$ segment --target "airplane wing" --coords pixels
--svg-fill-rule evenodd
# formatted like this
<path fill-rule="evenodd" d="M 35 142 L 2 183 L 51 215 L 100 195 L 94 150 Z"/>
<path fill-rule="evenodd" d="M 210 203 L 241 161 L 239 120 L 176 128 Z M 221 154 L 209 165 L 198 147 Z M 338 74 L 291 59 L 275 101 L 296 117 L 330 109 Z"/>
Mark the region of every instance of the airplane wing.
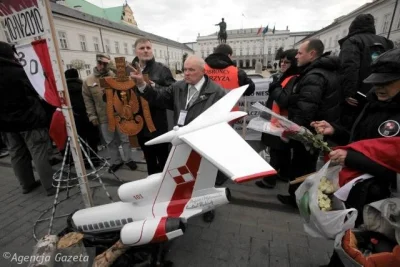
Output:
<path fill-rule="evenodd" d="M 212 118 L 216 118 L 216 115 L 229 113 L 236 104 L 248 87 L 248 85 L 245 85 L 238 88 L 232 90 L 221 99 L 215 103 L 210 107 L 208 109 L 201 113 L 201 115 L 194 119 L 190 124 L 193 125 L 198 125 L 206 123 Z"/>
<path fill-rule="evenodd" d="M 268 176 L 275 175 L 276 171 L 239 135 L 236 132 L 227 122 L 222 122 L 202 129 L 184 134 L 179 138 L 192 147 L 195 151 L 208 160 L 235 182 L 240 183 L 259 178 Z"/>

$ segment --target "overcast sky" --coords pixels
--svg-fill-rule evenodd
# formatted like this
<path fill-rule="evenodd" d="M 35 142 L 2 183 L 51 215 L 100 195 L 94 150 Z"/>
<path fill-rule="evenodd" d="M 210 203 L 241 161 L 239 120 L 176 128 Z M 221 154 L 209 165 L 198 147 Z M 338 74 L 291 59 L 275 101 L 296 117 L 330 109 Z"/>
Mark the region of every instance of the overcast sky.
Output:
<path fill-rule="evenodd" d="M 335 18 L 349 13 L 360 6 L 373 0 L 288 0 L 282 1 L 268 0 L 149 0 L 127 0 L 132 9 L 136 20 L 140 29 L 149 32 L 180 42 L 190 42 L 195 41 L 199 32 L 201 36 L 215 33 L 219 28 L 213 25 L 220 22 L 223 16 L 227 24 L 227 29 L 256 28 L 268 25 L 272 29 L 275 23 L 277 30 L 284 30 L 288 25 L 290 31 L 297 31 L 318 30 L 332 23 Z M 87 0 L 99 6 L 108 7 L 122 5 L 126 0 Z"/>

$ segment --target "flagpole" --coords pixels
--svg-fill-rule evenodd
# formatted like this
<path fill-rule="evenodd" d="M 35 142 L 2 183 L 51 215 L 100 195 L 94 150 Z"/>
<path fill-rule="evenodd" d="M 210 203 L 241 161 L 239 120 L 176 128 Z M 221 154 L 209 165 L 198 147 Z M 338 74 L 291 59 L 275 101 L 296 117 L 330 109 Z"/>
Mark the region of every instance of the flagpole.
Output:
<path fill-rule="evenodd" d="M 53 68 L 57 86 L 57 90 L 62 101 L 62 111 L 66 120 L 68 136 L 71 137 L 71 151 L 79 180 L 80 188 L 84 204 L 86 208 L 93 206 L 93 201 L 90 193 L 90 189 L 84 165 L 82 154 L 78 140 L 77 132 L 69 95 L 65 78 L 63 74 L 63 69 L 61 56 L 55 32 L 55 28 L 49 0 L 41 0 L 46 10 L 49 23 L 49 31 L 54 42 L 48 42 L 49 54 L 55 53 L 59 72 L 58 74 L 57 68 Z M 52 47 L 53 43 L 55 47 Z M 58 78 L 61 78 L 61 82 Z"/>

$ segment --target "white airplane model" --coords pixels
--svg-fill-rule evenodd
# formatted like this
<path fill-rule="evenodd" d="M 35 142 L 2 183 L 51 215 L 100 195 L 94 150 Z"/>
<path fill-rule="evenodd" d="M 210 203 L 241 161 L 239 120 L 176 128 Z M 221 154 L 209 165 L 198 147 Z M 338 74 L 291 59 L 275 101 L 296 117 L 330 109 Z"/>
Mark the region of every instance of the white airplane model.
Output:
<path fill-rule="evenodd" d="M 173 146 L 166 164 L 162 173 L 154 174 L 144 179 L 123 184 L 119 187 L 118 192 L 121 201 L 114 203 L 79 210 L 72 217 L 73 223 L 78 230 L 89 233 L 99 233 L 120 230 L 120 237 L 123 244 L 133 246 L 137 246 L 151 243 L 167 241 L 182 235 L 185 229 L 185 224 L 190 217 L 204 213 L 229 202 L 230 198 L 229 188 L 214 188 L 218 169 L 234 181 L 240 183 L 267 176 L 276 174 L 275 170 L 235 132 L 228 122 L 245 116 L 247 113 L 238 111 L 230 112 L 248 86 L 243 86 L 230 92 L 185 127 L 178 127 L 146 143 L 150 145 L 167 142 L 171 142 Z"/>

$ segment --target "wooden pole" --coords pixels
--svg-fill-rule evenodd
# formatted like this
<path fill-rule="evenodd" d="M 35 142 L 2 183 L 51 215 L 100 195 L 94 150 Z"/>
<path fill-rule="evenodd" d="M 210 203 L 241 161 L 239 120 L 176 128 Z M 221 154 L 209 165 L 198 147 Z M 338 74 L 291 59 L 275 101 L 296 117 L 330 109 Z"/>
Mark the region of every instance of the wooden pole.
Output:
<path fill-rule="evenodd" d="M 91 195 L 83 159 L 79 143 L 71 104 L 63 69 L 60 51 L 59 50 L 58 41 L 56 34 L 51 8 L 49 0 L 37 0 L 42 2 L 44 7 L 43 14 L 47 14 L 49 23 L 47 31 L 51 36 L 54 42 L 47 42 L 51 59 L 57 87 L 62 104 L 62 111 L 66 121 L 67 130 L 68 134 L 71 138 L 71 150 L 76 170 L 77 175 L 79 177 L 80 188 L 85 207 L 93 207 L 93 201 Z M 43 23 L 45 26 L 45 19 Z"/>
<path fill-rule="evenodd" d="M 246 136 L 246 116 L 243 117 L 242 128 L 242 136 L 244 140 Z M 247 112 L 248 107 L 247 106 L 247 98 L 246 96 L 242 97 L 244 98 L 244 112 Z"/>

